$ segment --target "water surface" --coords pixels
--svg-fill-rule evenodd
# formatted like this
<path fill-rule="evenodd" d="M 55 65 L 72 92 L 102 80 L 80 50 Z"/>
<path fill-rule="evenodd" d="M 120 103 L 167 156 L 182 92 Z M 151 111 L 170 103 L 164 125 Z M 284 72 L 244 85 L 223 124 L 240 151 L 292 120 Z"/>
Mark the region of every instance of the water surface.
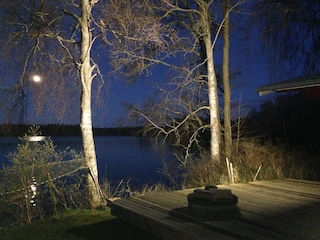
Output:
<path fill-rule="evenodd" d="M 162 181 L 162 176 L 158 173 L 158 169 L 162 166 L 162 161 L 169 155 L 163 154 L 160 150 L 156 150 L 151 144 L 141 137 L 123 136 L 100 136 L 95 138 L 95 144 L 100 178 L 106 178 L 112 182 L 117 182 L 123 179 L 126 180 L 131 179 L 132 185 L 139 185 L 156 183 Z M 16 147 L 20 140 L 16 137 L 6 137 L 4 138 L 0 138 L 0 164 L 7 164 L 9 160 L 5 157 L 11 152 L 16 151 Z M 68 147 L 80 151 L 82 147 L 81 138 L 79 137 L 51 137 L 52 140 L 59 150 L 63 150 Z"/>

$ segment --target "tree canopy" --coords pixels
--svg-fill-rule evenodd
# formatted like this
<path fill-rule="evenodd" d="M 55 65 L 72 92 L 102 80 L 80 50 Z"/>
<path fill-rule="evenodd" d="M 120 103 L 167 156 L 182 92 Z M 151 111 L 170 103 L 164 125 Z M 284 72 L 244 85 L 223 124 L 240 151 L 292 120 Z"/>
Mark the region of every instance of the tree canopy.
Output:
<path fill-rule="evenodd" d="M 320 30 L 319 32 L 320 17 L 319 13 L 320 7 L 319 1 L 310 0 L 302 1 L 284 1 L 278 0 L 270 1 L 260 0 L 258 4 L 253 7 L 260 10 L 258 17 L 261 22 L 261 32 L 269 58 L 269 62 L 271 66 L 270 70 L 277 74 L 278 78 L 283 78 L 291 75 L 291 77 L 304 74 L 311 74 L 319 72 L 320 68 L 319 62 L 320 50 Z"/>

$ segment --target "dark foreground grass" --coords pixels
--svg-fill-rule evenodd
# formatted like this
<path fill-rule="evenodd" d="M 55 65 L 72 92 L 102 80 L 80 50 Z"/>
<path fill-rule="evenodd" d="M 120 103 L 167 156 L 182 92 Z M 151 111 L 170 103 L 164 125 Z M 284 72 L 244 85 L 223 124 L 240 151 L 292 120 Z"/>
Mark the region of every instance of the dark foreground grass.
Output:
<path fill-rule="evenodd" d="M 3 240 L 56 240 L 68 239 L 72 240 L 87 239 L 97 240 L 101 239 L 120 240 L 144 240 L 142 239 L 154 240 L 159 239 L 150 234 L 111 215 L 109 210 L 68 210 L 55 217 L 19 227 L 14 227 L 1 231 L 0 229 L 0 239 Z"/>

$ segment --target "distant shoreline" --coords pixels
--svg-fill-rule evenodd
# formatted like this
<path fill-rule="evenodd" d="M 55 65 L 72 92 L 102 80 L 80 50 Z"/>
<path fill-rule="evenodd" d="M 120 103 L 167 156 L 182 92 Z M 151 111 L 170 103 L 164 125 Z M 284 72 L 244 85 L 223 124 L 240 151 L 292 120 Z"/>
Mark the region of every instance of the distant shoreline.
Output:
<path fill-rule="evenodd" d="M 79 125 L 70 125 L 50 124 L 45 125 L 36 125 L 40 126 L 40 130 L 42 135 L 51 136 L 81 136 L 81 130 Z M 141 127 L 115 127 L 113 128 L 93 128 L 94 136 L 140 136 Z M 2 124 L 0 127 L 0 137 L 19 137 L 24 135 L 28 133 L 28 131 L 32 125 L 16 124 Z"/>

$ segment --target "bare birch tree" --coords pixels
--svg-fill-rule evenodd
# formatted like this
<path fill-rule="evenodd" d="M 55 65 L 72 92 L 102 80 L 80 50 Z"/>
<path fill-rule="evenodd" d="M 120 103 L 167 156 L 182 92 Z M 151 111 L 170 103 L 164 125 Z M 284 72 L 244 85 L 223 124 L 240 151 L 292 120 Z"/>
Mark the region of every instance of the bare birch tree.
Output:
<path fill-rule="evenodd" d="M 148 59 L 150 64 L 158 63 L 168 67 L 168 71 L 164 77 L 168 79 L 165 86 L 160 87 L 159 102 L 155 98 L 148 101 L 142 110 L 131 106 L 137 114 L 133 117 L 143 116 L 146 121 L 145 131 L 158 139 L 169 141 L 176 149 L 176 159 L 183 170 L 197 156 L 201 155 L 206 148 L 211 150 L 211 161 L 219 164 L 221 156 L 221 135 L 219 111 L 217 78 L 215 73 L 214 50 L 218 37 L 225 24 L 230 11 L 245 1 L 240 1 L 233 5 L 226 7 L 220 22 L 215 14 L 217 7 L 213 1 L 181 1 L 175 2 L 163 0 L 160 7 L 162 15 L 161 21 L 169 21 L 176 34 L 173 49 L 167 48 L 168 52 L 174 52 L 177 57 L 173 60 L 169 53 L 170 59 L 165 58 L 152 60 L 152 55 Z M 165 164 L 163 173 L 176 185 L 173 174 L 170 175 L 169 165 Z M 226 86 L 225 91 L 228 99 L 229 77 L 226 73 Z M 230 94 L 225 107 L 230 110 Z M 226 124 L 230 124 L 231 119 L 226 118 Z M 134 55 L 140 60 L 141 56 Z"/>
<path fill-rule="evenodd" d="M 211 157 L 213 161 L 220 161 L 220 147 L 221 143 L 220 126 L 219 108 L 217 80 L 215 70 L 215 66 L 213 50 L 216 40 L 212 37 L 211 28 L 211 17 L 209 9 L 213 1 L 196 1 L 198 6 L 199 22 L 200 29 L 199 35 L 203 40 L 205 46 L 207 73 L 208 91 L 210 122 L 210 147 Z M 215 34 L 219 34 L 218 32 Z"/>
<path fill-rule="evenodd" d="M 91 108 L 92 86 L 94 80 L 100 74 L 97 63 L 93 59 L 92 54 L 95 42 L 99 39 L 103 40 L 102 46 L 109 46 L 112 50 L 110 58 L 114 60 L 112 65 L 117 69 L 121 66 L 128 71 L 133 71 L 141 74 L 148 67 L 160 62 L 162 58 L 166 58 L 166 50 L 173 46 L 174 31 L 169 25 L 161 24 L 157 8 L 153 8 L 149 1 L 128 0 L 124 1 L 110 1 L 106 3 L 96 0 L 49 1 L 45 0 L 33 1 L 25 0 L 18 3 L 4 0 L 1 5 L 5 11 L 3 11 L 10 34 L 8 40 L 11 44 L 13 52 L 18 55 L 17 64 L 22 62 L 22 66 L 17 70 L 21 72 L 19 80 L 12 83 L 13 87 L 4 89 L 7 93 L 11 90 L 15 97 L 14 106 L 22 103 L 22 110 L 26 109 L 23 105 L 27 95 L 26 88 L 32 71 L 36 72 L 41 70 L 48 80 L 56 83 L 51 86 L 57 86 L 68 80 L 79 79 L 73 83 L 77 90 L 75 94 L 80 94 L 80 124 L 82 135 L 83 149 L 88 170 L 87 182 L 88 198 L 92 207 L 97 207 L 103 203 L 102 197 L 98 181 L 98 173 L 92 126 L 92 112 Z M 55 88 L 65 93 L 74 85 L 65 83 L 62 88 Z M 48 95 L 52 89 L 48 88 L 43 92 L 52 98 L 57 96 Z M 63 96 L 62 102 L 67 100 L 74 93 L 67 96 Z M 24 46 L 17 52 L 16 46 Z M 39 100 L 38 107 L 44 107 Z M 63 76 L 63 81 L 57 77 Z M 104 59 L 108 59 L 106 53 Z M 7 58 L 12 60 L 11 55 Z"/>
<path fill-rule="evenodd" d="M 81 87 L 80 123 L 85 161 L 88 168 L 87 186 L 88 192 L 88 199 L 92 207 L 96 207 L 102 205 L 103 201 L 98 181 L 98 173 L 92 126 L 91 98 L 92 96 L 92 82 L 97 73 L 97 65 L 92 61 L 91 54 L 94 41 L 96 37 L 92 34 L 94 30 L 93 26 L 94 20 L 92 13 L 93 9 L 98 1 L 83 0 L 79 1 L 49 1 L 41 0 L 39 1 L 25 1 L 17 2 L 3 1 L 1 4 L 6 15 L 6 22 L 9 27 L 9 39 L 8 43 L 13 47 L 22 46 L 19 55 L 22 59 L 21 76 L 17 83 L 15 82 L 12 88 L 18 99 L 15 101 L 22 102 L 25 95 L 25 86 L 29 80 L 31 71 L 35 71 L 34 66 L 38 66 L 37 71 L 42 67 L 42 73 L 46 75 L 47 81 L 56 81 L 55 77 L 57 69 L 61 68 L 65 74 L 64 79 L 72 79 L 73 76 L 77 76 Z M 59 86 L 62 82 L 55 82 L 55 86 Z M 46 94 L 53 89 L 47 89 Z M 65 93 L 64 89 L 59 89 Z M 67 97 L 62 99 L 66 101 Z"/>
<path fill-rule="evenodd" d="M 170 49 L 168 44 L 168 51 L 171 55 L 173 50 L 179 56 L 176 60 L 178 62 L 168 60 L 166 55 L 160 59 L 155 59 L 150 57 L 138 56 L 139 61 L 146 60 L 153 64 L 158 63 L 173 68 L 174 75 L 179 72 L 179 76 L 183 83 L 176 82 L 177 86 L 182 85 L 188 86 L 188 82 L 192 79 L 198 79 L 198 84 L 207 82 L 207 94 L 209 103 L 205 106 L 201 106 L 200 109 L 188 109 L 191 111 L 184 115 L 182 109 L 180 114 L 178 109 L 174 109 L 170 114 L 170 110 L 165 112 L 170 115 L 163 114 L 170 122 L 160 122 L 147 116 L 147 114 L 142 114 L 150 123 L 153 127 L 159 130 L 159 132 L 165 136 L 174 135 L 180 135 L 179 130 L 184 124 L 199 112 L 206 110 L 208 111 L 209 120 L 208 124 L 210 131 L 210 146 L 212 161 L 220 161 L 220 143 L 221 141 L 217 83 L 214 65 L 213 49 L 217 39 L 217 36 L 221 29 L 221 24 L 213 35 L 212 30 L 211 8 L 214 1 L 197 0 L 195 1 L 182 1 L 173 3 L 172 1 L 163 0 L 159 2 L 162 13 L 161 21 L 168 21 L 172 23 L 176 32 L 180 33 L 179 40 L 175 37 L 173 48 Z M 205 126 L 200 126 L 199 130 L 194 130 L 194 138 L 190 139 L 189 148 L 197 141 L 197 133 Z M 178 98 L 180 102 L 178 105 L 182 107 L 184 100 L 191 101 L 183 94 Z M 196 61 L 202 53 L 204 57 L 202 62 Z M 187 61 L 178 61 L 179 57 Z M 183 86 L 180 90 L 186 89 Z M 168 100 L 166 104 L 170 104 Z"/>
<path fill-rule="evenodd" d="M 221 22 L 217 22 L 217 15 L 214 15 L 214 1 L 194 0 L 196 1 L 181 1 L 173 3 L 172 1 L 163 0 L 165 8 L 162 8 L 165 13 L 164 15 L 174 22 L 173 18 L 177 21 L 176 28 L 182 38 L 188 38 L 184 45 L 180 47 L 180 52 L 185 54 L 184 60 L 174 74 L 181 78 L 175 77 L 171 84 L 181 91 L 180 94 L 168 93 L 165 99 L 171 98 L 173 102 L 172 96 L 176 96 L 175 104 L 183 109 L 189 109 L 188 113 L 179 110 L 171 104 L 169 100 L 164 101 L 167 107 L 158 105 L 159 109 L 167 113 L 163 115 L 172 123 L 160 123 L 153 119 L 149 118 L 147 112 L 143 115 L 151 124 L 151 128 L 158 128 L 159 132 L 166 136 L 173 134 L 179 135 L 179 139 L 181 139 L 180 133 L 185 131 L 183 129 L 179 134 L 179 128 L 183 126 L 196 114 L 206 112 L 206 116 L 210 119 L 203 119 L 197 131 L 193 130 L 193 133 L 187 145 L 191 150 L 191 146 L 197 142 L 199 137 L 198 133 L 207 128 L 210 128 L 210 149 L 212 161 L 220 162 L 221 154 L 221 138 L 217 80 L 215 69 L 214 50 L 218 37 L 225 23 L 228 24 L 228 20 L 229 12 L 242 3 L 241 1 L 232 6 L 228 5 L 225 9 Z M 225 85 L 226 102 L 226 113 L 226 124 L 230 124 L 230 117 L 227 113 L 230 112 L 230 91 L 228 74 L 225 74 L 226 79 L 224 83 Z M 194 103 L 192 107 L 182 98 L 190 97 L 189 101 L 194 101 L 196 95 L 190 93 L 197 93 L 199 99 L 199 87 L 202 88 L 201 95 L 202 103 L 196 108 Z M 231 129 L 227 129 L 228 135 L 228 143 L 230 142 L 231 134 Z M 186 89 L 191 87 L 190 81 L 193 81 L 192 87 L 196 89 L 187 92 Z M 189 150 L 187 150 L 184 155 L 187 158 Z M 225 31 L 227 38 L 229 34 L 227 30 Z M 207 94 L 206 98 L 203 92 L 204 90 Z M 165 109 L 172 109 L 171 113 Z M 207 98 L 206 104 L 202 101 Z M 228 43 L 225 48 L 228 49 Z M 225 71 L 229 71 L 226 67 Z"/>
<path fill-rule="evenodd" d="M 92 9 L 99 0 L 82 0 L 80 4 L 81 10 L 81 16 L 72 15 L 77 19 L 81 31 L 80 54 L 80 60 L 78 63 L 78 67 L 80 75 L 81 87 L 82 90 L 81 95 L 81 115 L 80 124 L 82 135 L 82 140 L 85 160 L 89 171 L 87 179 L 87 185 L 89 196 L 89 200 L 92 207 L 97 207 L 103 205 L 102 196 L 98 178 L 98 171 L 96 155 L 93 135 L 92 124 L 91 98 L 92 96 L 92 82 L 96 74 L 93 72 L 96 68 L 96 64 L 92 63 L 91 54 L 94 39 L 92 35 L 92 21 L 94 20 L 92 16 Z"/>

